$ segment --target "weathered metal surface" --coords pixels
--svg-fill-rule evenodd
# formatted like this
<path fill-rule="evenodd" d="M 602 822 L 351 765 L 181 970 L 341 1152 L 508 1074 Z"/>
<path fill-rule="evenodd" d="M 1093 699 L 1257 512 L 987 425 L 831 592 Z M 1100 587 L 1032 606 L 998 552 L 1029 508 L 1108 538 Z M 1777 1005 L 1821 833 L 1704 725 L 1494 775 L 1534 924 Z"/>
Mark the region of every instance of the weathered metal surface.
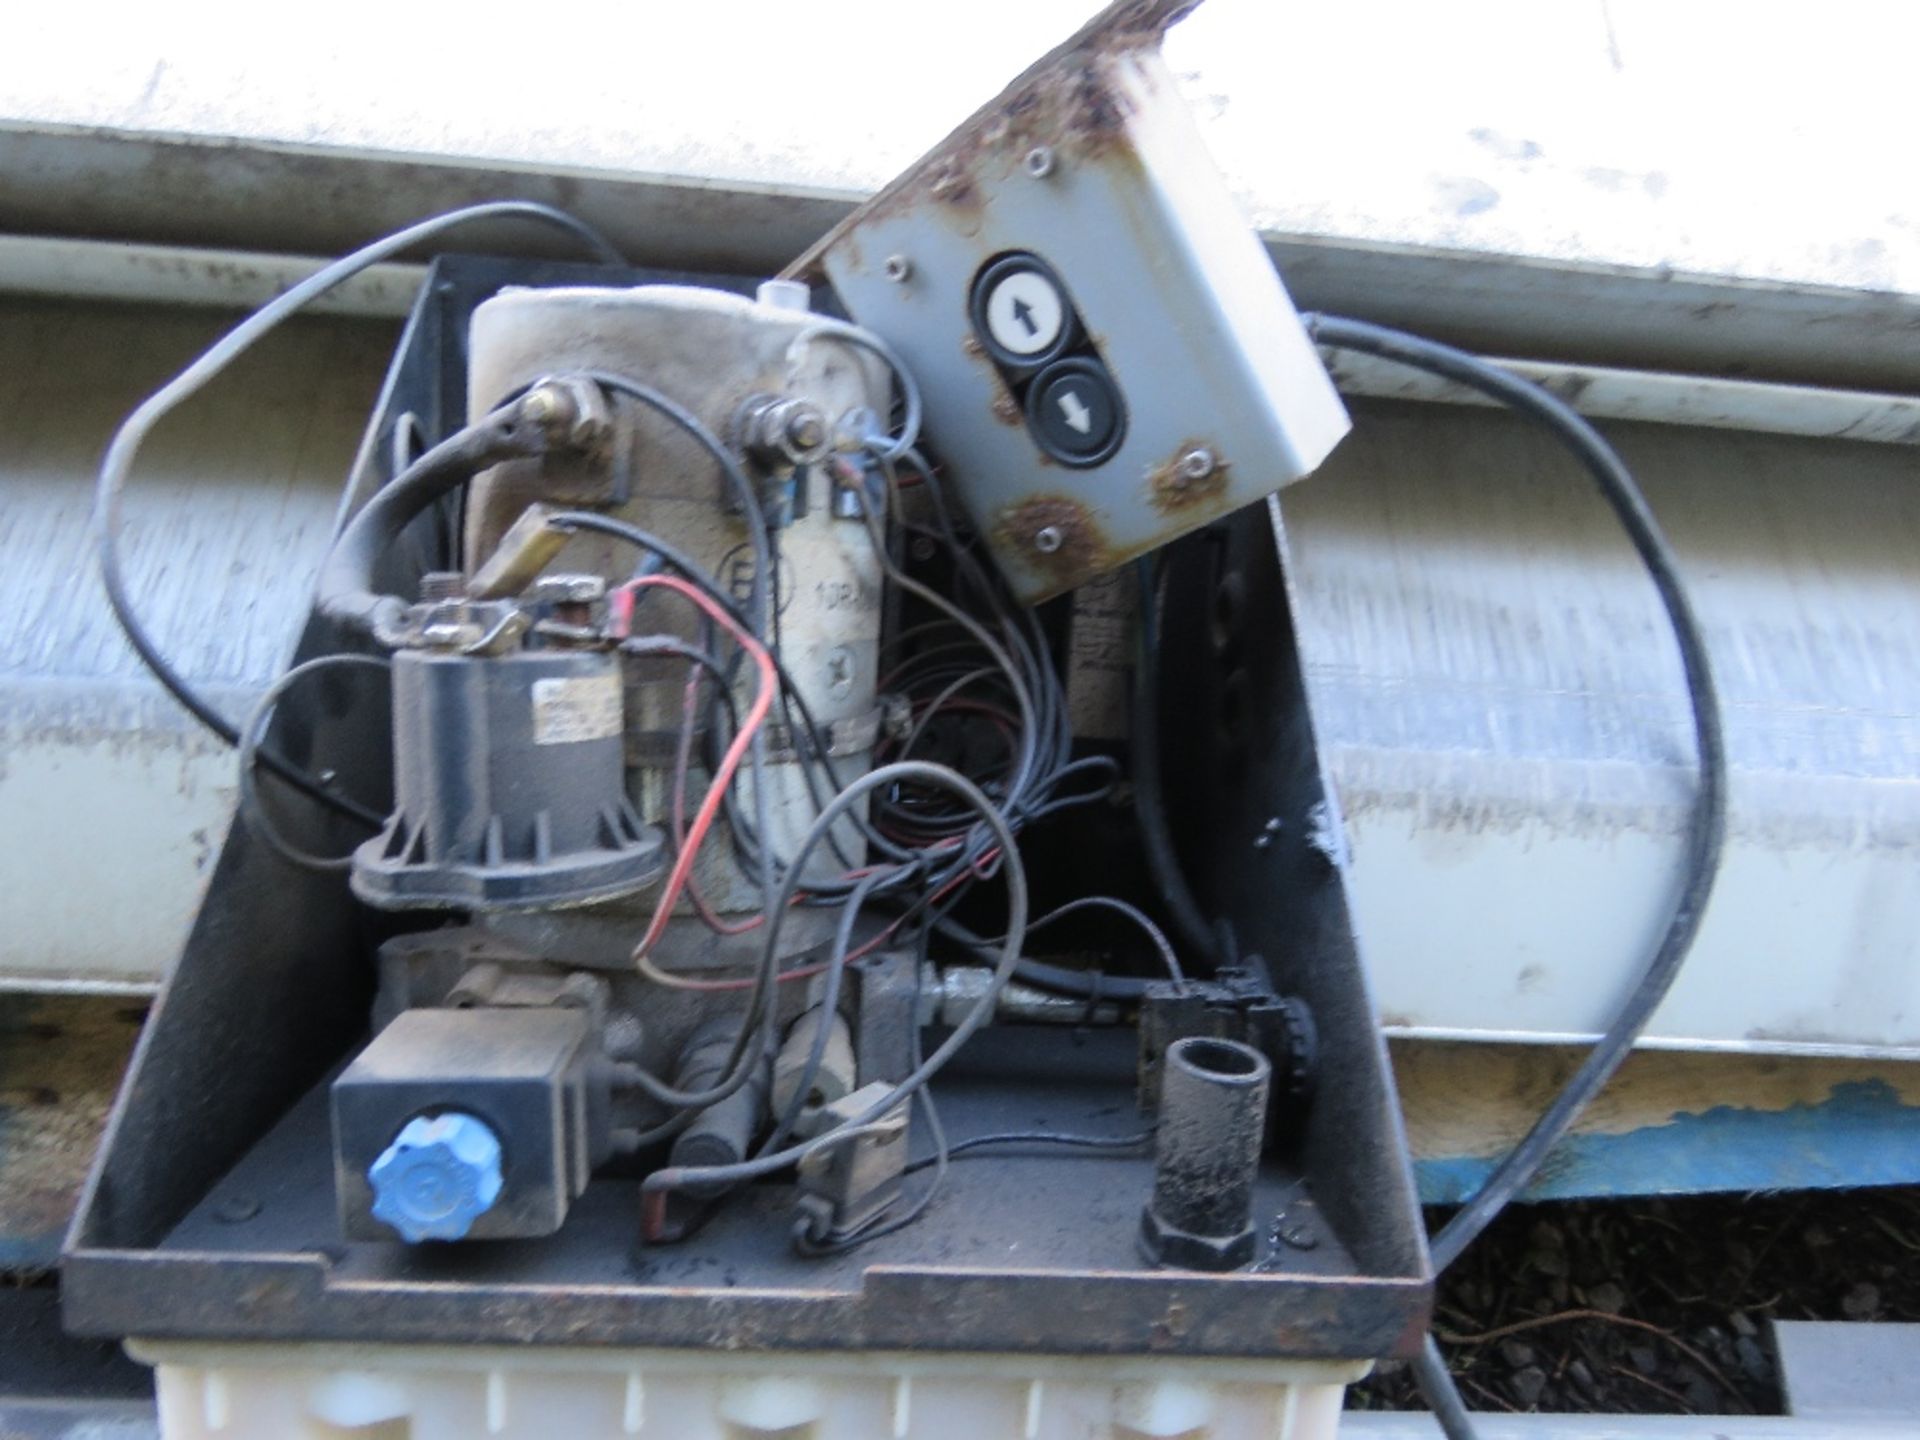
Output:
<path fill-rule="evenodd" d="M 1030 604 L 1066 591 L 1310 473 L 1346 431 L 1346 415 L 1291 305 L 1206 152 L 1200 133 L 1157 46 L 1172 4 L 1120 3 L 1031 67 L 787 269 L 788 276 L 825 279 L 851 314 L 897 349 L 925 395 L 927 437 L 1015 596 Z M 1001 322 L 991 319 L 999 296 L 1015 295 Z"/>
<path fill-rule="evenodd" d="M 0 292 L 69 299 L 250 309 L 260 306 L 318 270 L 324 262 L 303 257 L 250 252 L 0 234 Z M 401 319 L 409 312 L 425 273 L 425 266 L 388 262 L 369 269 L 312 302 L 311 313 Z"/>
<path fill-rule="evenodd" d="M 1589 417 L 1905 445 L 1920 445 L 1920 399 L 1906 395 L 1835 390 L 1721 378 L 1611 369 L 1597 366 L 1505 359 L 1496 362 L 1552 392 Z M 1464 387 L 1357 352 L 1330 350 L 1321 352 L 1343 394 L 1495 407 L 1496 402 Z"/>
<path fill-rule="evenodd" d="M 1920 1377 L 1914 1366 L 1920 1355 L 1920 1324 L 1887 1322 L 1869 1323 L 1775 1320 L 1772 1328 L 1788 1410 L 1797 1417 L 1830 1423 L 1843 1430 L 1848 1420 L 1875 1419 L 1920 1423 Z"/>
<path fill-rule="evenodd" d="M 1634 1054 L 1555 1153 L 1529 1193 L 1533 1199 L 1920 1184 L 1920 1067 L 1903 1062 L 1648 1050 Z M 1499 1158 L 1525 1133 L 1584 1056 L 1579 1047 L 1473 1044 L 1405 1039 L 1392 1041 L 1391 1051 L 1423 1204 L 1458 1203 L 1476 1190 Z"/>
<path fill-rule="evenodd" d="M 1288 281 L 1303 302 L 1464 334 L 1500 353 L 1551 353 L 1601 363 L 1646 363 L 1663 346 L 1662 368 L 1811 377 L 1821 365 L 1865 385 L 1909 389 L 1920 366 L 1912 340 L 1920 257 L 1908 178 L 1859 136 L 1904 134 L 1904 71 L 1920 15 L 1871 0 L 1838 0 L 1818 26 L 1755 25 L 1724 7 L 1609 0 L 1397 10 L 1385 45 L 1377 12 L 1354 6 L 1287 7 L 1215 0 L 1171 32 L 1168 55 L 1236 192 L 1264 234 L 1286 243 Z M 143 11 L 102 33 L 73 11 L 31 12 L 0 55 L 0 91 L 15 129 L 0 147 L 0 228 L 327 252 L 448 202 L 510 194 L 581 203 L 594 219 L 646 244 L 635 257 L 777 267 L 922 152 L 1019 64 L 1075 29 L 1093 0 L 979 0 L 928 44 L 888 0 L 850 0 L 827 25 L 779 25 L 777 43 L 741 43 L 741 17 L 725 6 L 618 12 L 562 65 L 532 65 L 491 26 L 452 31 L 430 13 L 379 12 L 377 47 L 299 45 L 257 28 Z M 795 75 L 848 76 L 791 103 Z M 724 66 L 726 104 L 714 104 L 714 66 Z"/>
<path fill-rule="evenodd" d="M 1384 1022 L 1392 1033 L 1492 1039 L 1591 1036 L 1640 964 L 1667 904 L 1692 777 L 1684 694 L 1659 604 L 1603 505 L 1549 438 L 1504 418 L 1465 410 L 1369 405 L 1323 475 L 1288 495 L 1305 672 L 1352 839 L 1354 889 Z M 1649 1036 L 1661 1045 L 1920 1056 L 1920 705 L 1920 596 L 1911 557 L 1920 541 L 1920 493 L 1901 449 L 1624 424 L 1609 427 L 1677 549 L 1717 663 L 1733 771 L 1728 855 L 1701 937 Z"/>
<path fill-rule="evenodd" d="M 1235 952 L 1264 961 L 1278 994 L 1299 997 L 1312 1014 L 1322 1064 L 1301 1149 L 1307 1171 L 1340 1176 L 1340 1184 L 1319 1186 L 1315 1200 L 1338 1232 L 1352 1232 L 1368 1204 L 1410 1206 L 1412 1190 L 1401 1118 L 1356 933 L 1326 772 L 1296 648 L 1287 540 L 1273 500 L 1170 546 L 1165 557 L 1164 607 L 1159 636 L 1162 756 L 1174 838 L 1203 904 L 1220 919 Z M 1390 1227 L 1374 1232 L 1382 1248 L 1359 1256 L 1364 1264 L 1426 1271 L 1424 1234 Z M 1249 847 L 1242 837 L 1267 833 L 1270 844 Z M 1223 588 L 1237 598 L 1228 608 L 1217 603 Z"/>
<path fill-rule="evenodd" d="M 96 997 L 0 995 L 0 1271 L 31 1272 L 52 1267 L 145 1010 L 138 1001 Z"/>
<path fill-rule="evenodd" d="M 85 1333 L 267 1339 L 660 1345 L 772 1350 L 913 1348 L 1137 1355 L 1363 1357 L 1405 1350 L 1424 1323 L 1432 1292 L 1373 1016 L 1366 1001 L 1338 877 L 1316 870 L 1297 901 L 1296 982 L 1342 1057 L 1324 1076 L 1303 1137 L 1265 1160 L 1255 1191 L 1259 1256 L 1253 1273 L 1212 1279 L 1140 1268 L 1133 1249 L 1152 1159 L 1100 1152 L 1100 1183 L 1089 1187 L 1086 1155 L 986 1155 L 953 1168 L 935 1225 L 911 1227 L 852 1254 L 810 1261 L 790 1250 L 788 1198 L 778 1187 L 753 1187 L 713 1219 L 696 1246 L 635 1251 L 636 1201 L 630 1181 L 592 1183 L 558 1235 L 463 1256 L 457 1281 L 430 1250 L 335 1239 L 322 1075 L 359 1040 L 369 998 L 371 942 L 338 877 L 290 872 L 243 828 L 230 835 L 194 932 L 148 1028 L 68 1241 L 62 1283 L 67 1320 Z M 1130 1126 L 1136 1051 L 1130 1034 L 990 1029 L 977 1036 L 942 1078 L 943 1118 L 954 1136 L 1035 1124 L 1122 1134 Z M 282 723 L 307 727 L 319 758 L 381 744 L 369 715 L 327 713 L 291 696 Z M 1290 805 L 1322 797 L 1311 748 L 1285 751 Z M 1320 1228 L 1310 1249 L 1287 1245 L 1279 1217 L 1311 1209 Z M 1284 691 L 1289 724 L 1303 724 L 1298 674 Z M 422 382 L 405 353 L 387 393 Z M 384 406 L 369 431 L 376 442 L 392 422 Z M 303 653 L 335 639 L 311 626 Z M 445 561 L 430 549 L 412 563 L 438 569 Z M 464 386 L 457 352 L 439 357 Z M 427 323 L 431 293 L 411 324 Z"/>
<path fill-rule="evenodd" d="M 122 640 L 98 585 L 91 522 L 94 465 L 109 433 L 138 400 L 217 334 L 224 322 L 211 315 L 8 299 L 0 302 L 0 470 L 6 492 L 0 538 L 0 891 L 8 898 L 0 943 L 0 987 L 148 990 L 176 953 L 232 809 L 234 778 L 232 756 L 160 691 Z M 124 551 L 132 592 L 167 654 L 235 716 L 284 663 L 289 616 L 300 613 L 332 526 L 341 480 L 393 337 L 385 323 L 306 321 L 268 342 L 155 435 L 130 484 Z"/>

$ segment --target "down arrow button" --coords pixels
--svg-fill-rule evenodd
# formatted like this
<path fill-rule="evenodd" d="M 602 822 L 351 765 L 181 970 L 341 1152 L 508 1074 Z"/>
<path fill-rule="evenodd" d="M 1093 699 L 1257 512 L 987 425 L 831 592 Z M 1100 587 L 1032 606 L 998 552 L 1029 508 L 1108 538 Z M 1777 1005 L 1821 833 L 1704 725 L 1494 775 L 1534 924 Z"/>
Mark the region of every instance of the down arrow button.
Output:
<path fill-rule="evenodd" d="M 1027 407 L 1030 425 L 1040 446 L 1054 457 L 1074 466 L 1089 466 L 1108 458 L 1117 446 L 1121 423 L 1121 403 L 1110 377 L 1097 362 L 1078 357 L 1058 362 L 1041 372 L 1029 389 Z"/>

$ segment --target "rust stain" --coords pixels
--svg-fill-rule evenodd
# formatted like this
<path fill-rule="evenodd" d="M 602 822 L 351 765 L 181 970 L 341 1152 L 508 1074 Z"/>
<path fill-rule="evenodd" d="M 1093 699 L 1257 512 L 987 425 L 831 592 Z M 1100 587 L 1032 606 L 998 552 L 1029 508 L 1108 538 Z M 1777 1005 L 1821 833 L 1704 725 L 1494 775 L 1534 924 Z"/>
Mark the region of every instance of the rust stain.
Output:
<path fill-rule="evenodd" d="M 1066 494 L 1039 494 L 1000 509 L 994 527 L 996 543 L 1006 552 L 1019 555 L 1028 567 L 1047 577 L 1055 593 L 1069 589 L 1091 576 L 1116 565 L 1122 557 L 1116 555 L 1084 502 Z M 1057 537 L 1051 549 L 1043 549 L 1037 538 L 1049 530 Z"/>
<path fill-rule="evenodd" d="M 1220 509 L 1230 482 L 1231 462 L 1220 457 L 1216 448 L 1203 440 L 1188 438 L 1176 446 L 1168 457 L 1150 470 L 1147 479 L 1147 499 L 1154 509 L 1166 515 L 1186 517 L 1190 512 Z M 1205 452 L 1215 457 L 1209 474 L 1196 478 L 1184 473 L 1183 460 L 1193 452 Z"/>

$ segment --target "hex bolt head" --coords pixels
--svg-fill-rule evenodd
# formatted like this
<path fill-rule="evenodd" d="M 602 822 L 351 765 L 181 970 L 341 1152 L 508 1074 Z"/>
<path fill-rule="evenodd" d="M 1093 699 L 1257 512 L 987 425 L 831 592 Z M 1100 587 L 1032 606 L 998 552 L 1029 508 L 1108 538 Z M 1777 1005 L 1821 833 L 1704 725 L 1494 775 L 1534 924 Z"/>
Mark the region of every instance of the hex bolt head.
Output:
<path fill-rule="evenodd" d="M 914 267 L 910 259 L 903 255 L 895 254 L 887 257 L 883 265 L 883 273 L 888 280 L 896 284 L 904 283 L 912 277 Z"/>
<path fill-rule="evenodd" d="M 1048 525 L 1040 528 L 1033 537 L 1033 545 L 1040 553 L 1049 555 L 1059 552 L 1065 541 L 1065 536 L 1059 526 Z"/>
<path fill-rule="evenodd" d="M 1193 482 L 1203 480 L 1212 475 L 1217 467 L 1217 458 L 1211 450 L 1206 448 L 1198 448 L 1182 454 L 1177 466 L 1177 474 L 1182 481 Z"/>
<path fill-rule="evenodd" d="M 1056 156 L 1051 146 L 1039 145 L 1029 150 L 1023 160 L 1023 168 L 1034 179 L 1045 179 L 1053 173 L 1056 167 Z"/>
<path fill-rule="evenodd" d="M 554 604 L 590 604 L 605 598 L 608 583 L 601 575 L 581 573 L 558 573 L 539 576 L 531 588 L 531 599 Z"/>

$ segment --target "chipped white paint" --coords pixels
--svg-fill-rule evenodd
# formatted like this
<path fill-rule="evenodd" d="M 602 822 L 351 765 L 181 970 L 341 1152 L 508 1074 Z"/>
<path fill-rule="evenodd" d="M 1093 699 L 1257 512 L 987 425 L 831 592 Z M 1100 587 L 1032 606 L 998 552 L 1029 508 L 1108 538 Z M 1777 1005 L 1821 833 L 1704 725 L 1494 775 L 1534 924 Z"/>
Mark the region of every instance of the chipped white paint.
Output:
<path fill-rule="evenodd" d="M 1911 169 L 1892 162 L 1894 138 L 1909 133 L 1907 58 L 1920 42 L 1920 10 L 1876 0 L 1832 0 L 1813 23 L 1781 23 L 1732 0 L 1676 6 L 1656 0 L 1471 0 L 1451 5 L 1304 6 L 1213 0 L 1172 32 L 1166 51 L 1234 188 L 1262 230 L 1880 290 L 1920 291 L 1920 210 Z M 267 17 L 235 0 L 203 0 L 191 6 L 130 8 L 102 27 L 82 7 L 29 7 L 11 21 L 0 74 L 7 115 L 32 122 L 493 161 L 545 171 L 631 173 L 816 194 L 864 195 L 884 183 L 1042 50 L 1067 35 L 1097 8 L 1093 0 L 983 0 L 951 13 L 884 0 L 843 0 L 813 24 L 764 5 L 613 6 L 584 45 L 556 29 L 503 45 L 498 25 L 448 26 L 434 9 L 345 0 L 320 19 L 291 11 Z M 725 72 L 725 103 L 716 103 L 715 68 Z"/>

